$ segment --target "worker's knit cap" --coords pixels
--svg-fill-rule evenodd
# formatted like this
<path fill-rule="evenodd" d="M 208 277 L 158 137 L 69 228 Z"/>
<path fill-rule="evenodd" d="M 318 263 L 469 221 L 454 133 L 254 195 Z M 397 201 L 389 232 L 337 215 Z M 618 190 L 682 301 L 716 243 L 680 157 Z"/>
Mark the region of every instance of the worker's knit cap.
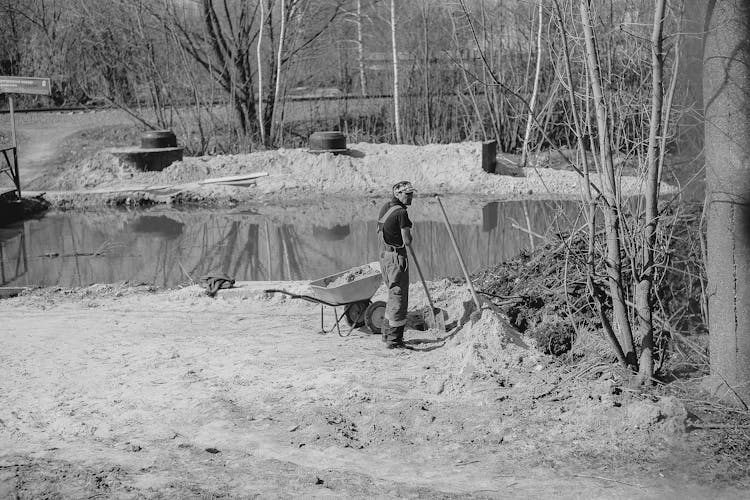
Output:
<path fill-rule="evenodd" d="M 393 191 L 394 195 L 409 193 L 415 193 L 416 191 L 412 185 L 410 181 L 400 181 L 393 186 Z"/>

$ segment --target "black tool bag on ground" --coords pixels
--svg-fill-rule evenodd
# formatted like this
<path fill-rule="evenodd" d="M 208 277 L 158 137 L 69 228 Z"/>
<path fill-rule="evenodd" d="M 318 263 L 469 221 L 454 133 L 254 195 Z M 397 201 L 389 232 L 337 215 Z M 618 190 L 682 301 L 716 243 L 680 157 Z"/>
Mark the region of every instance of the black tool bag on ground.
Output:
<path fill-rule="evenodd" d="M 211 297 L 215 297 L 219 289 L 226 289 L 234 287 L 235 280 L 229 276 L 223 273 L 216 273 L 203 276 L 201 279 L 201 286 L 206 289 L 206 294 Z"/>

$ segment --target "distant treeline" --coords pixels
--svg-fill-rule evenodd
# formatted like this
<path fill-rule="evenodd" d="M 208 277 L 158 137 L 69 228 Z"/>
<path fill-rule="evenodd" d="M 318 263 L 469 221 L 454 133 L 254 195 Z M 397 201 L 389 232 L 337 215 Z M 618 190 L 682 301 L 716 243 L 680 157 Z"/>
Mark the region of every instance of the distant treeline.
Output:
<path fill-rule="evenodd" d="M 537 47 L 535 2 L 468 0 L 462 2 L 402 0 L 391 14 L 388 3 L 376 0 L 152 1 L 112 0 L 0 0 L 0 74 L 51 77 L 54 89 L 51 98 L 19 96 L 16 102 L 19 108 L 116 106 L 127 110 L 143 128 L 173 128 L 193 152 L 216 150 L 234 152 L 297 144 L 314 129 L 335 127 L 360 140 L 394 142 L 399 134 L 402 142 L 415 144 L 497 139 L 500 151 L 515 152 L 522 146 L 534 84 L 536 55 L 541 52 L 537 95 L 529 147 L 567 146 L 574 140 L 561 42 L 567 40 L 575 94 L 584 110 L 587 100 L 580 21 L 574 1 L 544 2 L 542 44 Z M 618 131 L 616 149 L 631 151 L 643 147 L 647 138 L 650 47 L 647 34 L 653 17 L 653 2 L 593 1 L 598 31 L 608 34 L 598 40 L 613 122 Z M 690 72 L 697 59 L 690 55 L 695 27 L 689 23 L 690 8 L 670 10 L 665 30 L 680 34 L 669 39 L 672 60 L 681 55 L 679 64 L 666 64 L 667 78 L 677 77 L 672 102 L 674 119 L 684 125 L 669 140 L 673 147 L 697 126 L 690 113 L 700 105 L 695 94 L 700 82 Z M 327 101 L 354 101 L 354 96 L 385 100 L 382 106 L 367 105 L 364 115 L 353 106 L 338 106 L 335 117 Z M 310 98 L 322 103 L 302 117 L 288 102 Z M 399 98 L 398 124 L 391 97 L 397 90 Z M 394 71 L 398 71 L 398 87 L 394 87 Z"/>

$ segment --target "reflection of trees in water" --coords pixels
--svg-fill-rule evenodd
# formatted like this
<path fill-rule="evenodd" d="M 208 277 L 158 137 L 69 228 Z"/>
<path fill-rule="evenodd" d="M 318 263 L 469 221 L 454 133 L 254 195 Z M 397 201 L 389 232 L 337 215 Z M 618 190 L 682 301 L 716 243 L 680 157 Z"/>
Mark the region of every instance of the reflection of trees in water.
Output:
<path fill-rule="evenodd" d="M 83 287 L 84 283 L 83 277 L 81 271 L 81 265 L 79 261 L 78 254 L 79 253 L 76 235 L 76 231 L 73 229 L 71 220 L 70 219 L 66 222 L 68 223 L 70 238 L 71 238 L 73 259 L 75 264 L 75 268 L 77 280 L 76 284 Z"/>
<path fill-rule="evenodd" d="M 256 223 L 246 223 L 241 220 L 232 220 L 222 224 L 219 217 L 213 218 L 189 229 L 183 239 L 170 254 L 171 267 L 163 273 L 164 279 L 173 282 L 183 274 L 182 268 L 186 268 L 193 281 L 208 274 L 222 272 L 239 280 L 248 279 L 260 279 L 269 274 L 268 268 L 261 261 L 261 235 L 260 226 Z M 266 234 L 266 239 L 271 235 Z M 165 244 L 164 252 L 167 253 Z"/>
<path fill-rule="evenodd" d="M 146 220 L 150 225 L 144 228 L 142 215 L 140 225 L 124 221 L 121 212 L 89 218 L 86 214 L 65 214 L 26 223 L 32 237 L 27 237 L 24 246 L 30 255 L 29 283 L 36 285 L 81 285 L 128 280 L 153 283 L 162 287 L 188 283 L 187 273 L 194 281 L 211 272 L 223 272 L 239 280 L 297 280 L 318 278 L 378 259 L 379 248 L 375 219 L 353 220 L 347 226 L 339 222 L 316 225 L 300 222 L 296 224 L 259 214 L 175 211 L 159 217 Z M 549 234 L 565 233 L 576 227 L 577 204 L 569 202 L 528 202 L 525 210 L 522 202 L 496 202 L 463 214 L 471 223 L 453 224 L 453 229 L 470 272 L 513 258 L 524 249 L 529 249 L 532 237 L 537 245 Z M 442 219 L 426 220 L 423 213 L 414 223 L 415 247 L 426 276 L 431 279 L 447 276 L 460 277 L 461 271 Z M 115 242 L 118 249 L 103 256 L 45 259 L 38 256 L 51 252 L 71 254 L 93 251 L 108 242 Z M 9 275 L 9 261 L 18 262 L 18 269 L 24 268 L 22 257 L 16 249 L 9 255 L 7 241 L 3 261 L 6 282 L 19 282 L 18 278 Z M 151 231 L 153 226 L 160 226 L 160 231 Z"/>
<path fill-rule="evenodd" d="M 259 240 L 260 232 L 258 224 L 250 224 L 247 230 L 247 237 L 242 248 L 235 259 L 234 263 L 229 262 L 229 270 L 226 272 L 231 276 L 257 276 L 264 273 L 260 259 L 259 252 Z"/>
<path fill-rule="evenodd" d="M 553 236 L 570 231 L 575 225 L 575 218 L 579 211 L 576 203 L 560 201 L 520 201 L 516 202 L 495 202 L 485 205 L 482 209 L 482 225 L 464 224 L 453 224 L 453 229 L 470 273 L 511 259 L 523 251 L 532 249 L 532 243 L 536 245 Z M 449 276 L 460 277 L 461 271 L 446 228 L 443 222 L 426 221 L 414 223 L 415 244 L 420 256 L 420 260 L 427 269 L 426 275 L 433 279 Z"/>
<path fill-rule="evenodd" d="M 281 272 L 280 274 L 282 279 L 295 280 L 303 279 L 303 273 L 300 265 L 301 261 L 299 253 L 300 248 L 298 235 L 294 226 L 284 224 L 278 229 L 278 233 L 280 244 L 280 254 Z"/>
<path fill-rule="evenodd" d="M 211 224 L 218 219 L 212 218 L 210 222 L 204 222 L 200 228 L 200 234 L 196 239 L 191 238 L 182 241 L 188 245 L 179 245 L 183 248 L 188 250 L 187 256 L 193 263 L 190 273 L 193 279 L 212 273 L 220 272 L 230 274 L 233 267 L 238 267 L 235 262 L 233 266 L 233 259 L 242 258 L 242 252 L 236 252 L 237 243 L 242 222 L 235 220 L 231 220 L 224 224 Z M 190 241 L 200 241 L 197 252 L 191 251 Z"/>

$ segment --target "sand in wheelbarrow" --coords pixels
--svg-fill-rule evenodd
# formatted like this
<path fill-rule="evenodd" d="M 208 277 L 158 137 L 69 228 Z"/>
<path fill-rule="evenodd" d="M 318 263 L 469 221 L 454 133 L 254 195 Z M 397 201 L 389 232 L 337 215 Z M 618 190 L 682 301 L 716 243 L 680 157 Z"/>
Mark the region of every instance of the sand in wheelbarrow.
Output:
<path fill-rule="evenodd" d="M 337 277 L 329 283 L 326 283 L 326 288 L 334 288 L 361 279 L 378 274 L 379 274 L 379 270 L 369 265 L 364 265 L 353 269 L 352 269 Z"/>

